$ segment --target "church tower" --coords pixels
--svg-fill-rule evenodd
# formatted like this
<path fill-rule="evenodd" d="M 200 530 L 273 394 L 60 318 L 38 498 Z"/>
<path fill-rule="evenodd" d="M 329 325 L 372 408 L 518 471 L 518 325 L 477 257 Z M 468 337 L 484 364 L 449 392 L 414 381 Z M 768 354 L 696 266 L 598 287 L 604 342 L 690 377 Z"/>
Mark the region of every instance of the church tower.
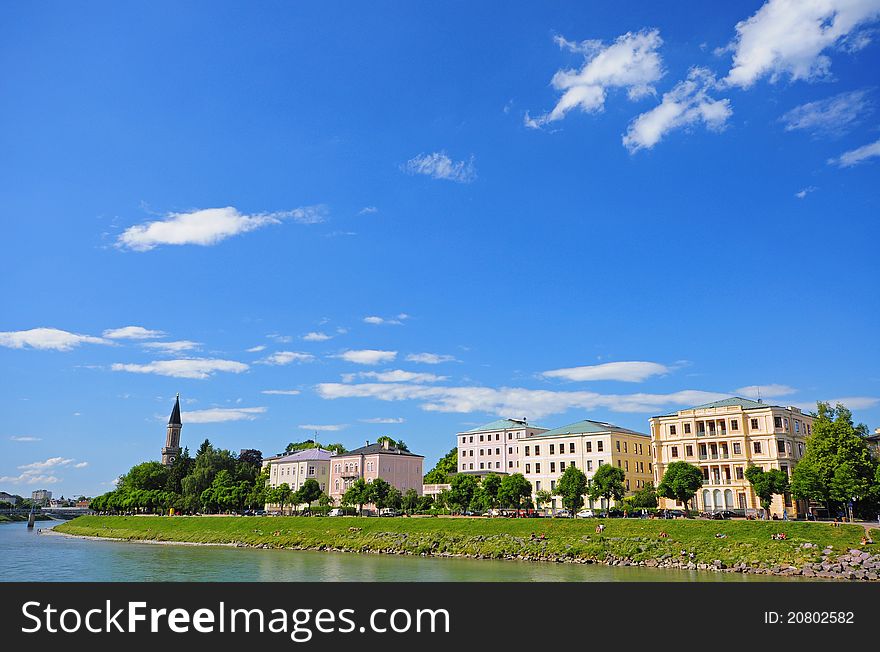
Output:
<path fill-rule="evenodd" d="M 171 466 L 177 458 L 181 452 L 180 443 L 180 434 L 182 426 L 181 420 L 179 400 L 179 393 L 177 393 L 176 400 L 167 426 L 166 441 L 165 445 L 162 449 L 162 465 Z"/>

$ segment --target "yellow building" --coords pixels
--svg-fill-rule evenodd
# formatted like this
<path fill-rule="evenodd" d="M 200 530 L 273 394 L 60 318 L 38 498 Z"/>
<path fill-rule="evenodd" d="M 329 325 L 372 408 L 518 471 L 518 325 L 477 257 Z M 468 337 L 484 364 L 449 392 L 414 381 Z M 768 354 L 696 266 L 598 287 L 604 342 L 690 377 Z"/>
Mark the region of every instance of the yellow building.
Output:
<path fill-rule="evenodd" d="M 806 439 L 812 432 L 813 418 L 794 406 L 783 407 L 737 397 L 733 397 L 649 419 L 653 461 L 653 482 L 658 485 L 668 465 L 673 462 L 684 461 L 699 467 L 703 474 L 703 486 L 694 499 L 694 508 L 703 511 L 733 510 L 749 514 L 760 510 L 760 504 L 743 472 L 751 463 L 766 470 L 780 469 L 789 475 L 805 451 Z M 774 497 L 770 512 L 781 517 L 784 509 L 791 518 L 806 512 L 807 506 L 787 495 Z M 672 500 L 660 499 L 660 507 L 673 508 L 682 506 Z"/>
<path fill-rule="evenodd" d="M 653 479 L 650 439 L 648 435 L 625 429 L 608 423 L 589 420 L 584 420 L 563 427 L 531 435 L 519 441 L 520 454 L 515 471 L 523 474 L 532 484 L 534 501 L 536 493 L 543 490 L 553 493 L 556 489 L 556 484 L 568 466 L 575 466 L 583 471 L 589 481 L 601 464 L 611 464 L 625 471 L 625 485 L 628 495 L 634 493 Z M 548 507 L 554 511 L 562 506 L 561 497 L 554 495 Z M 586 507 L 607 508 L 604 499 L 595 502 L 586 498 Z"/>

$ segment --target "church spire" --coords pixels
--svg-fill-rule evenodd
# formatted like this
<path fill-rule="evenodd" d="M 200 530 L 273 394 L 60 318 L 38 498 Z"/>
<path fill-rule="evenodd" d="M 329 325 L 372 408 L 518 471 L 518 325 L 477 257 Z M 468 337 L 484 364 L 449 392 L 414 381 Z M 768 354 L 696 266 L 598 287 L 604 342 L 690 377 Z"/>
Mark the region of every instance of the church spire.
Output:
<path fill-rule="evenodd" d="M 176 397 L 175 405 L 174 406 L 169 420 L 168 425 L 182 425 L 180 412 L 179 397 L 179 392 Z"/>

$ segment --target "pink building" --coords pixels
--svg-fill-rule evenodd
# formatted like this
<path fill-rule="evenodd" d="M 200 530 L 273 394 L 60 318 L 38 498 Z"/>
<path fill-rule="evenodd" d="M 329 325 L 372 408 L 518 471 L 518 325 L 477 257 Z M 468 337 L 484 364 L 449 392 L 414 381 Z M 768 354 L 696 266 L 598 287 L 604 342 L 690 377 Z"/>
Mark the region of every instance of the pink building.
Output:
<path fill-rule="evenodd" d="M 397 448 L 385 441 L 381 444 L 377 443 L 367 445 L 344 454 L 335 455 L 330 458 L 330 484 L 328 493 L 337 503 L 348 487 L 360 478 L 368 482 L 380 477 L 403 493 L 412 488 L 420 495 L 422 494 L 424 457 Z"/>

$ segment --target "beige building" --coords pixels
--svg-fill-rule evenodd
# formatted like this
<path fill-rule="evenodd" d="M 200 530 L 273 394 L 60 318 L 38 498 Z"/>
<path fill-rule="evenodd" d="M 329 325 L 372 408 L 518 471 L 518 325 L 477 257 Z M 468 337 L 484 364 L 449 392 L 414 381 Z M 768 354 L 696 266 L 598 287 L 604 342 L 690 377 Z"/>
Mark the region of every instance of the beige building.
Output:
<path fill-rule="evenodd" d="M 412 488 L 421 496 L 423 489 L 423 465 L 424 457 L 395 447 L 386 440 L 381 443 L 367 444 L 362 447 L 344 454 L 334 455 L 330 458 L 330 481 L 328 494 L 338 503 L 348 487 L 362 477 L 367 483 L 379 477 L 404 493 Z"/>
<path fill-rule="evenodd" d="M 298 491 L 308 479 L 314 479 L 318 484 L 322 492 L 327 492 L 330 480 L 330 464 L 331 452 L 320 448 L 310 448 L 287 455 L 281 455 L 264 459 L 262 465 L 264 469 L 268 466 L 268 486 L 277 487 L 285 483 L 294 491 Z M 280 505 L 274 504 L 266 504 L 266 510 L 278 509 Z"/>
<path fill-rule="evenodd" d="M 499 473 L 513 473 L 520 472 L 517 465 L 520 458 L 520 446 L 523 439 L 546 432 L 546 428 L 529 425 L 525 419 L 501 419 L 485 425 L 457 434 L 458 452 L 458 472 L 492 471 Z"/>
<path fill-rule="evenodd" d="M 733 397 L 649 419 L 650 424 L 655 485 L 659 484 L 667 467 L 671 462 L 684 461 L 699 467 L 703 473 L 704 483 L 694 500 L 696 509 L 703 511 L 736 510 L 751 514 L 760 509 L 760 504 L 743 474 L 750 463 L 767 469 L 781 469 L 789 475 L 805 451 L 806 439 L 812 432 L 813 418 L 796 407 L 783 407 L 737 397 Z M 781 516 L 784 509 L 791 518 L 803 513 L 808 507 L 787 495 L 774 497 L 770 512 Z M 665 508 L 682 507 L 673 500 L 660 499 L 660 506 Z"/>
<path fill-rule="evenodd" d="M 625 429 L 608 423 L 589 420 L 583 420 L 569 425 L 535 434 L 519 442 L 522 453 L 514 472 L 521 472 L 532 484 L 533 498 L 538 491 L 546 490 L 552 493 L 556 490 L 556 484 L 568 466 L 575 466 L 583 471 L 589 481 L 601 464 L 610 464 L 624 470 L 627 494 L 632 494 L 653 480 L 653 474 L 650 441 L 649 435 Z M 562 507 L 561 497 L 553 496 L 550 504 L 544 506 L 555 510 Z M 586 507 L 606 508 L 605 500 L 593 501 L 587 498 Z"/>

